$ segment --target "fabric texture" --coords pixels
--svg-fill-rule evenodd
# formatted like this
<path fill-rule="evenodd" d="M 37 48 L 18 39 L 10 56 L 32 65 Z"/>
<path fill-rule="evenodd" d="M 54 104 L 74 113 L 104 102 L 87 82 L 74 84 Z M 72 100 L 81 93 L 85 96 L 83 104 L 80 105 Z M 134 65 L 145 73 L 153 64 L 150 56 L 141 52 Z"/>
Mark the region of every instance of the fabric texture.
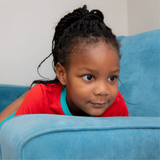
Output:
<path fill-rule="evenodd" d="M 65 86 L 63 90 L 63 86 L 59 83 L 57 84 L 49 84 L 51 85 L 38 84 L 31 89 L 28 93 L 26 97 L 19 108 L 15 115 L 15 116 L 25 114 L 50 114 L 67 115 L 71 115 L 71 114 L 67 105 L 66 100 L 66 93 Z M 110 107 L 106 109 L 104 113 L 100 116 L 98 117 L 102 117 L 121 116 L 128 116 L 128 110 L 124 100 L 123 99 L 123 98 L 119 91 L 118 94 L 116 98 Z"/>
<path fill-rule="evenodd" d="M 119 83 L 119 90 L 127 102 L 127 106 L 129 111 L 129 115 L 131 116 L 160 117 L 160 30 L 153 30 L 155 31 L 146 32 L 131 36 L 125 37 L 120 37 L 121 49 L 122 57 L 120 61 L 120 79 L 121 83 Z"/>
<path fill-rule="evenodd" d="M 160 128 L 159 117 L 102 117 L 85 117 L 69 116 L 42 114 L 44 115 L 38 114 L 40 115 L 29 115 L 17 116 L 10 120 L 5 123 L 0 129 L 0 141 L 2 153 L 2 160 L 8 159 L 39 160 L 55 159 L 58 160 L 62 159 L 65 160 L 78 160 L 82 159 L 89 160 L 114 160 L 159 160 L 160 154 L 160 146 L 159 142 Z"/>

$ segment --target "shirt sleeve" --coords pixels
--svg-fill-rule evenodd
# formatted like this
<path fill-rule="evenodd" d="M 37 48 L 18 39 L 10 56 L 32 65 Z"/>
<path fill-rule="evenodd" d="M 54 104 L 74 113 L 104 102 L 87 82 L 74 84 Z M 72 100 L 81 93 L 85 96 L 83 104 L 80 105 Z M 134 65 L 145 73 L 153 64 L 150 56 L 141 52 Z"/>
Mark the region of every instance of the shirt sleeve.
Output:
<path fill-rule="evenodd" d="M 30 90 L 27 94 L 25 98 L 17 111 L 15 115 L 15 116 L 25 114 L 39 114 L 44 112 L 43 105 L 44 107 L 44 94 L 43 87 L 39 84 L 36 85 L 32 88 Z"/>

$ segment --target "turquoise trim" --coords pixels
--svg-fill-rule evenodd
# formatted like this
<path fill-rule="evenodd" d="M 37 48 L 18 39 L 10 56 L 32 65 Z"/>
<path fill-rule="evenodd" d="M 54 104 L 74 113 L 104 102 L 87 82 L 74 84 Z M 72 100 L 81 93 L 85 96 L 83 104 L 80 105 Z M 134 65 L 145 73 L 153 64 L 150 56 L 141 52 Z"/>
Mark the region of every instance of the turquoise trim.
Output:
<path fill-rule="evenodd" d="M 69 110 L 66 100 L 66 95 L 67 95 L 66 91 L 66 87 L 64 85 L 61 92 L 60 102 L 61 102 L 62 109 L 65 115 L 67 115 L 72 116 L 71 112 Z"/>
<path fill-rule="evenodd" d="M 7 118 L 3 120 L 0 124 L 0 126 L 6 121 L 10 119 L 11 118 L 13 118 L 16 112 L 13 113 Z"/>

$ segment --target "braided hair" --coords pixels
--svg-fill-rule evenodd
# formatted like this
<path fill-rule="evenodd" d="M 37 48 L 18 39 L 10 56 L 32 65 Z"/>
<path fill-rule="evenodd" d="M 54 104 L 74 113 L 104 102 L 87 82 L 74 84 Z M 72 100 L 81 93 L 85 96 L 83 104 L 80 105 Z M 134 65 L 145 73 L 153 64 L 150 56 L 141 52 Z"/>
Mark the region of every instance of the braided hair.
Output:
<path fill-rule="evenodd" d="M 52 41 L 52 50 L 51 54 L 42 61 L 38 67 L 38 69 L 45 60 L 52 55 L 53 56 L 53 60 L 54 70 L 55 72 L 55 67 L 58 62 L 67 69 L 69 65 L 69 61 L 74 48 L 83 43 L 88 44 L 93 44 L 99 42 L 100 40 L 104 40 L 107 44 L 109 44 L 116 50 L 119 57 L 120 58 L 121 56 L 119 52 L 120 45 L 119 44 L 117 40 L 115 35 L 113 34 L 111 29 L 107 26 L 105 25 L 104 21 L 104 17 L 101 11 L 97 10 L 93 10 L 89 12 L 86 5 L 85 5 L 81 8 L 79 8 L 75 10 L 71 13 L 69 13 L 62 18 L 57 25 L 55 29 L 55 34 Z M 57 77 L 53 80 L 46 81 L 42 81 L 38 80 L 33 82 L 32 84 L 37 83 L 49 84 L 58 82 L 58 78 Z"/>

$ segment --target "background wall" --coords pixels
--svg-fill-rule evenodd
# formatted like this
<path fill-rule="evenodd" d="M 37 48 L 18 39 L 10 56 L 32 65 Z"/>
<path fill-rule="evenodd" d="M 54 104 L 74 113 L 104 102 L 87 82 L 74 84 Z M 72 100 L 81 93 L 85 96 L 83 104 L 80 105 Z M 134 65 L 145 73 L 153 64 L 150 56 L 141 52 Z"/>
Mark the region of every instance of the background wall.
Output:
<path fill-rule="evenodd" d="M 0 0 L 0 84 L 7 84 L 30 85 L 33 80 L 42 78 L 37 74 L 37 67 L 44 58 L 50 54 L 51 48 L 51 44 L 52 38 L 54 34 L 54 28 L 61 17 L 70 12 L 74 9 L 87 4 L 89 10 L 94 9 L 100 9 L 104 14 L 105 18 L 105 22 L 113 31 L 117 36 L 121 35 L 125 35 L 125 36 L 159 28 L 159 18 L 160 6 L 159 4 L 160 0 L 91 0 L 32 0 Z M 50 58 L 41 66 L 40 73 L 46 77 L 53 78 L 54 74 L 52 69 L 51 62 L 52 59 Z M 139 23 L 142 19 L 143 19 L 143 23 Z M 149 24 L 150 28 L 145 26 Z M 144 18 L 145 14 L 148 18 Z"/>
<path fill-rule="evenodd" d="M 128 35 L 133 35 L 139 33 L 148 31 L 158 29 L 160 28 L 160 0 L 128 0 L 127 2 L 127 6 L 128 24 Z"/>

